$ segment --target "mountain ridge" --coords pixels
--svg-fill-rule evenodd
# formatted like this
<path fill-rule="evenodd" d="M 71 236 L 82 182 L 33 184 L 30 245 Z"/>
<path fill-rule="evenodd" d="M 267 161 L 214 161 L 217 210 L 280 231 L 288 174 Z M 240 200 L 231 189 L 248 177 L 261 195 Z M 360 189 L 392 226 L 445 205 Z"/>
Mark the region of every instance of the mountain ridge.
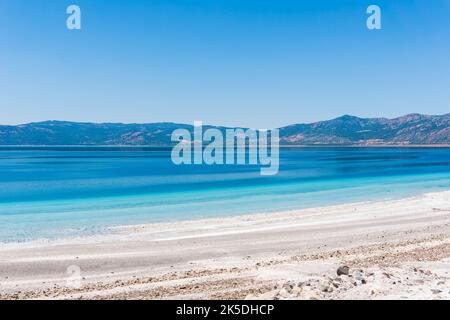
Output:
<path fill-rule="evenodd" d="M 279 128 L 280 132 L 280 144 L 285 145 L 445 145 L 450 144 L 450 113 L 442 115 L 428 115 L 414 113 L 395 118 L 363 118 L 350 115 L 344 115 L 334 119 L 309 123 L 298 123 Z M 193 125 L 169 122 L 143 123 L 109 123 L 77 122 L 53 120 L 16 125 L 0 125 L 0 145 L 6 146 L 15 145 L 31 146 L 36 145 L 72 145 L 87 146 L 110 145 L 143 146 L 147 145 L 162 146 L 169 146 L 174 144 L 171 140 L 171 134 L 173 130 L 181 128 L 193 131 Z M 217 128 L 222 131 L 231 127 L 206 125 L 203 128 Z"/>

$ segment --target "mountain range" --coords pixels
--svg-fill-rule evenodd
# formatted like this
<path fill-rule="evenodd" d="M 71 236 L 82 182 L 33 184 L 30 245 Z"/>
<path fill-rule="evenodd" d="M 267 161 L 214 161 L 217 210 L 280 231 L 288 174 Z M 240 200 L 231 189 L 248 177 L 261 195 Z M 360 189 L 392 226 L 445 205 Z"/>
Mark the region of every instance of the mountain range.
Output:
<path fill-rule="evenodd" d="M 331 120 L 305 124 L 295 124 L 280 128 L 280 144 L 285 145 L 425 145 L 450 144 L 450 114 L 435 116 L 431 115 L 411 114 L 392 119 L 382 118 L 362 118 L 346 115 Z M 8 146 L 15 145 L 78 145 L 82 146 L 115 145 L 144 146 L 142 145 L 163 146 L 173 145 L 170 134 L 176 129 L 183 128 L 193 132 L 193 125 L 170 123 L 132 124 L 110 123 L 87 123 L 60 121 L 46 121 L 19 125 L 0 125 L 0 145 Z M 226 127 L 214 127 L 220 130 L 226 129 Z M 209 129 L 215 126 L 204 126 Z"/>

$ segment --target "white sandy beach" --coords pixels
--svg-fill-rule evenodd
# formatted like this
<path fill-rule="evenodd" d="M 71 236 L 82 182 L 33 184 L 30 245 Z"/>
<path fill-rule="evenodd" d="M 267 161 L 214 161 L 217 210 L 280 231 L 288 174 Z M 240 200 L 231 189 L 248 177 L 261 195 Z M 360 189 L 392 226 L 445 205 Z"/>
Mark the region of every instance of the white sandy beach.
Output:
<path fill-rule="evenodd" d="M 224 299 L 441 299 L 450 299 L 450 191 L 397 200 L 349 204 L 286 212 L 115 228 L 108 234 L 95 237 L 40 243 L 8 244 L 0 245 L 0 299 L 7 299 Z M 349 266 L 348 274 L 338 276 L 336 270 L 343 266 Z M 80 277 L 69 277 L 67 269 L 80 271 Z"/>

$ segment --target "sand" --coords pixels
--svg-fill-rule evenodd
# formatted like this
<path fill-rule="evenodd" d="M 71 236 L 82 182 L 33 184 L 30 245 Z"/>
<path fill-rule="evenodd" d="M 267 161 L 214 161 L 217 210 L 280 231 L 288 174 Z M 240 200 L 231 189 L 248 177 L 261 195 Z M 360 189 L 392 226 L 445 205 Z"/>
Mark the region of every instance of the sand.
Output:
<path fill-rule="evenodd" d="M 357 203 L 277 213 L 111 228 L 107 234 L 83 238 L 0 245 L 0 299 L 450 299 L 450 191 L 397 200 Z M 338 275 L 337 269 L 344 266 L 344 274 Z"/>

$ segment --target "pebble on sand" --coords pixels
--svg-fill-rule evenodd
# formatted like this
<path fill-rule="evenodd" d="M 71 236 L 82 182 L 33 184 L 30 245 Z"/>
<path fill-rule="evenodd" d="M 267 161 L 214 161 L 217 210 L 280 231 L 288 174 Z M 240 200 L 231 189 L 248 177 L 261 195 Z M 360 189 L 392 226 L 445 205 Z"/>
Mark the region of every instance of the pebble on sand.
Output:
<path fill-rule="evenodd" d="M 347 275 L 348 277 L 350 270 L 351 269 L 347 266 L 340 266 L 337 270 L 337 274 L 338 276 L 343 275 Z"/>

